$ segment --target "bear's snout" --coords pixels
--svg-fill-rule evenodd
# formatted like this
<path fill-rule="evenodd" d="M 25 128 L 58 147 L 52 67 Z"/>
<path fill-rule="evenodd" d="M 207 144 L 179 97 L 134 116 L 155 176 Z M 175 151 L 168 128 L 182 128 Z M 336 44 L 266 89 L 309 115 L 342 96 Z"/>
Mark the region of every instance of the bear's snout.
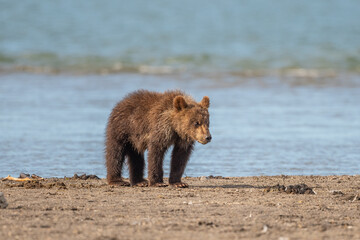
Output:
<path fill-rule="evenodd" d="M 194 139 L 198 141 L 198 142 L 202 144 L 206 144 L 210 142 L 212 139 L 211 133 L 210 132 L 208 126 L 204 125 L 202 125 L 196 129 L 196 131 Z"/>
<path fill-rule="evenodd" d="M 209 135 L 204 136 L 202 139 L 198 140 L 198 142 L 205 145 L 206 144 L 210 142 L 212 138 L 212 137 L 209 133 Z"/>

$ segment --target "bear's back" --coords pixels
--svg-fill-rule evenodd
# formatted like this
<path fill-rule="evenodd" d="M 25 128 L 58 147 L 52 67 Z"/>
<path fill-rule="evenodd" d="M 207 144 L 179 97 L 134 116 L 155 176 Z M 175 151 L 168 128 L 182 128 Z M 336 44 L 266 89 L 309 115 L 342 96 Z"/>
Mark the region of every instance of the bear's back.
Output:
<path fill-rule="evenodd" d="M 112 134 L 116 134 L 116 138 L 126 138 L 137 145 L 139 145 L 135 148 L 141 149 L 145 148 L 149 139 L 150 133 L 156 129 L 161 132 L 162 131 L 169 133 L 169 132 L 172 127 L 169 121 L 169 113 L 174 110 L 173 103 L 174 98 L 179 95 L 186 96 L 182 91 L 167 91 L 163 93 L 153 92 L 145 90 L 138 90 L 128 95 L 115 106 L 110 116 L 107 131 Z M 153 127 L 161 125 L 161 128 L 157 127 Z"/>

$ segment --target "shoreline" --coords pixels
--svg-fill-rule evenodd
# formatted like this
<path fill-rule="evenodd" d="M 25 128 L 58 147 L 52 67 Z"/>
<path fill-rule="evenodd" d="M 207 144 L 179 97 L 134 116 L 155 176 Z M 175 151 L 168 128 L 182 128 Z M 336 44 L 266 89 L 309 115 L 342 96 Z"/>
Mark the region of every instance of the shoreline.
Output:
<path fill-rule="evenodd" d="M 34 239 L 177 239 L 255 239 L 360 239 L 360 175 L 324 176 L 283 176 L 233 177 L 186 177 L 182 179 L 191 187 L 182 189 L 170 187 L 161 188 L 149 187 L 115 187 L 107 185 L 105 179 L 91 179 L 85 180 L 69 178 L 49 178 L 39 181 L 23 183 L 8 181 L 0 181 L 0 189 L 7 201 L 8 207 L 0 210 L 0 239 L 17 239 L 21 238 Z M 276 186 L 291 186 L 305 184 L 315 192 L 303 194 L 289 193 Z"/>

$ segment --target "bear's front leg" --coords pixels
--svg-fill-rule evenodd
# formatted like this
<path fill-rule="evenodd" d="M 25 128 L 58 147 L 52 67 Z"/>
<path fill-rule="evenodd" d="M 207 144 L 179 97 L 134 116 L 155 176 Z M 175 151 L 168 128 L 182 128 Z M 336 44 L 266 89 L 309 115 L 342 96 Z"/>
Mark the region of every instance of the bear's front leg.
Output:
<path fill-rule="evenodd" d="M 149 186 L 164 187 L 168 186 L 163 181 L 163 160 L 166 150 L 167 149 L 160 148 L 157 146 L 150 146 L 148 150 L 148 178 Z"/>
<path fill-rule="evenodd" d="M 171 168 L 169 182 L 172 186 L 181 188 L 185 188 L 188 187 L 188 184 L 181 182 L 181 178 L 184 172 L 185 168 L 190 156 L 193 149 L 193 145 L 175 144 L 172 154 L 171 159 Z"/>

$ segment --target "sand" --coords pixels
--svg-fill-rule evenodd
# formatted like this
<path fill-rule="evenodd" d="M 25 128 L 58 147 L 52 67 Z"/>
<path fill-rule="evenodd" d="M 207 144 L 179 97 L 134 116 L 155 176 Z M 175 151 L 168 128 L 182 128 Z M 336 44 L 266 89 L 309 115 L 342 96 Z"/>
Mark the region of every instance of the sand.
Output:
<path fill-rule="evenodd" d="M 108 186 L 104 179 L 62 179 L 53 178 L 32 182 L 24 182 L 0 181 L 0 192 L 3 192 L 8 204 L 7 208 L 0 210 L 0 239 L 255 239 L 360 239 L 360 175 L 354 176 L 282 176 L 238 177 L 231 178 L 215 177 L 183 178 L 183 181 L 189 184 L 189 188 L 180 189 L 171 187 L 162 188 L 144 187 L 116 187 Z M 310 188 L 299 195 L 289 185 L 305 184 Z"/>

